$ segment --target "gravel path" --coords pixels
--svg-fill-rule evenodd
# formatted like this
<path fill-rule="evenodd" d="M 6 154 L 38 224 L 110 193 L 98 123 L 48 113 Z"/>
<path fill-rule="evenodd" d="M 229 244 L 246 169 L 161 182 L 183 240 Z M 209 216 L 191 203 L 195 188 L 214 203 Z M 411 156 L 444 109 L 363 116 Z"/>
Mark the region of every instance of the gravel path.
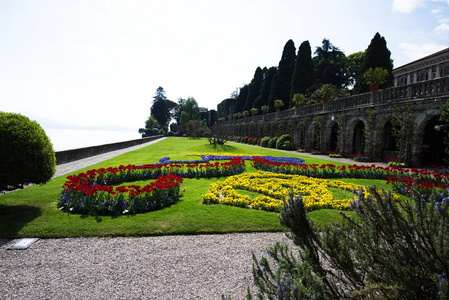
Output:
<path fill-rule="evenodd" d="M 265 247 L 281 240 L 288 241 L 284 233 L 249 233 L 242 234 L 149 237 L 133 238 L 70 238 L 38 240 L 26 250 L 6 250 L 15 240 L 0 246 L 0 299 L 219 299 L 222 294 L 229 295 L 234 299 L 244 299 L 248 283 L 254 289 L 252 282 L 252 265 L 251 250 L 259 259 L 262 254 L 266 256 Z"/>

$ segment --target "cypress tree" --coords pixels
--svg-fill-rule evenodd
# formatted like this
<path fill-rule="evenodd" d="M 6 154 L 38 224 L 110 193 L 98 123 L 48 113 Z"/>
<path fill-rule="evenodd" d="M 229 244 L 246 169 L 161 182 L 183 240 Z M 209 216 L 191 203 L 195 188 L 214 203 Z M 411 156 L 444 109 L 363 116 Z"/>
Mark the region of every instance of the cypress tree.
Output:
<path fill-rule="evenodd" d="M 311 53 L 311 49 L 309 41 L 304 41 L 298 49 L 298 54 L 296 60 L 294 71 L 292 78 L 291 86 L 290 99 L 292 99 L 294 94 L 301 93 L 306 94 L 310 88 L 314 85 L 315 81 L 314 74 L 314 67 L 312 58 Z"/>
<path fill-rule="evenodd" d="M 277 68 L 275 67 L 270 67 L 266 73 L 264 82 L 263 83 L 262 87 L 258 96 L 254 102 L 252 106 L 259 109 L 264 105 L 268 105 L 268 100 L 270 93 L 272 82 L 274 77 L 277 73 Z M 274 108 L 274 103 L 273 106 Z"/>
<path fill-rule="evenodd" d="M 236 99 L 235 110 L 234 108 L 234 113 L 243 112 L 246 102 L 248 94 L 249 85 L 245 84 L 244 86 L 240 88 L 240 92 Z"/>
<path fill-rule="evenodd" d="M 244 108 L 244 110 L 248 110 L 248 111 L 252 108 L 255 101 L 260 92 L 260 90 L 263 84 L 264 78 L 263 70 L 259 67 L 258 67 L 255 72 L 254 76 L 248 88 L 248 93 L 246 101 Z"/>
<path fill-rule="evenodd" d="M 394 79 L 392 71 L 393 69 L 393 64 L 391 58 L 391 53 L 387 47 L 387 43 L 384 37 L 383 37 L 377 32 L 371 41 L 371 42 L 366 51 L 366 53 L 359 71 L 360 72 L 358 78 L 360 78 L 367 70 L 371 68 L 380 67 L 388 71 L 389 76 L 386 83 L 380 86 L 380 88 L 385 88 L 393 86 L 393 79 Z M 360 93 L 369 92 L 369 86 L 359 80 L 356 83 L 354 89 L 355 93 Z"/>
<path fill-rule="evenodd" d="M 290 108 L 290 99 L 291 83 L 296 60 L 296 49 L 293 41 L 289 40 L 285 45 L 283 51 L 281 59 L 279 63 L 278 71 L 273 80 L 269 98 L 269 103 L 274 103 L 274 100 L 281 99 L 284 103 L 286 108 Z"/>

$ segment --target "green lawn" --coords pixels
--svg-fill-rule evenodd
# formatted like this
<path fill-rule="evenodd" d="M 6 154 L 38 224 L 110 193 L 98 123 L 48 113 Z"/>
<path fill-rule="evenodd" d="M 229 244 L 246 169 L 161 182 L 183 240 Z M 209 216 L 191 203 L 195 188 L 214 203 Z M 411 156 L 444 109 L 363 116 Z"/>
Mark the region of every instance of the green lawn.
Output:
<path fill-rule="evenodd" d="M 278 213 L 268 212 L 221 205 L 201 205 L 201 195 L 206 193 L 210 184 L 226 178 L 202 179 L 185 179 L 181 187 L 185 192 L 180 202 L 168 208 L 143 214 L 118 216 L 119 217 L 74 215 L 61 212 L 56 207 L 58 196 L 68 174 L 54 179 L 42 186 L 36 185 L 0 196 L 0 237 L 8 238 L 27 237 L 67 237 L 90 236 L 141 236 L 165 234 L 188 234 L 275 231 L 283 231 L 277 217 Z M 101 167 L 112 167 L 120 165 L 154 163 L 158 162 L 160 158 L 168 156 L 174 160 L 192 160 L 200 158 L 187 156 L 186 153 L 218 153 L 253 154 L 281 156 L 301 156 L 294 153 L 288 154 L 269 149 L 230 143 L 220 148 L 212 148 L 206 139 L 196 140 L 184 138 L 169 138 L 154 144 L 116 157 L 73 173 L 74 174 Z M 336 221 L 340 219 L 338 211 L 327 209 L 309 213 L 311 218 L 319 224 Z M 366 185 L 375 184 L 380 187 L 387 187 L 384 181 L 357 180 L 344 180 Z M 303 157 L 307 163 L 336 163 L 319 159 Z M 247 161 L 247 169 L 249 173 L 255 171 Z"/>

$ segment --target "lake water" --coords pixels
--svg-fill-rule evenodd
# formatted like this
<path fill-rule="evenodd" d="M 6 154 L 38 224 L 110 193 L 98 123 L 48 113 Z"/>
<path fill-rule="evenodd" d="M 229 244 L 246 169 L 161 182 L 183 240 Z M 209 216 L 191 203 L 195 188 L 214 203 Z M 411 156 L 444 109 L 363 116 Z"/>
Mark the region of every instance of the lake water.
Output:
<path fill-rule="evenodd" d="M 90 130 L 53 129 L 44 129 L 47 135 L 50 139 L 53 145 L 54 151 L 60 151 L 80 148 L 100 145 L 131 140 L 138 139 L 142 137 L 137 131 L 124 131 Z"/>

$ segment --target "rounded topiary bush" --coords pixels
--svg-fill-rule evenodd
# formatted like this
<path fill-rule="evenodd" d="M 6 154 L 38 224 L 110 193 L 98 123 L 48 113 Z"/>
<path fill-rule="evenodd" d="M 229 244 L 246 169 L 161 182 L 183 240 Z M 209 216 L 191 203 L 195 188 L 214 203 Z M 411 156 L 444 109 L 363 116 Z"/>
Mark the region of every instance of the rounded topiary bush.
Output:
<path fill-rule="evenodd" d="M 285 134 L 281 136 L 280 136 L 278 140 L 276 142 L 276 149 L 286 150 L 290 150 L 290 144 L 291 146 L 290 140 L 291 142 L 291 137 L 289 134 Z M 287 142 L 289 143 L 286 143 Z"/>
<path fill-rule="evenodd" d="M 13 113 L 0 112 L 0 190 L 5 190 L 20 187 L 30 184 L 42 184 L 48 182 L 56 172 L 56 159 L 52 144 L 45 132 L 37 122 L 31 120 L 27 117 Z"/>
<path fill-rule="evenodd" d="M 270 137 L 267 136 L 263 138 L 262 139 L 260 143 L 260 146 L 263 147 L 268 147 L 268 142 L 269 144 Z"/>
<path fill-rule="evenodd" d="M 167 132 L 167 136 L 173 136 L 176 134 L 172 131 L 168 131 L 170 132 Z"/>
<path fill-rule="evenodd" d="M 278 137 L 274 137 L 270 139 L 268 143 L 268 148 L 276 148 L 276 143 L 278 139 Z"/>
<path fill-rule="evenodd" d="M 151 131 L 151 135 L 158 135 L 159 133 L 159 129 L 157 128 L 152 128 Z"/>

